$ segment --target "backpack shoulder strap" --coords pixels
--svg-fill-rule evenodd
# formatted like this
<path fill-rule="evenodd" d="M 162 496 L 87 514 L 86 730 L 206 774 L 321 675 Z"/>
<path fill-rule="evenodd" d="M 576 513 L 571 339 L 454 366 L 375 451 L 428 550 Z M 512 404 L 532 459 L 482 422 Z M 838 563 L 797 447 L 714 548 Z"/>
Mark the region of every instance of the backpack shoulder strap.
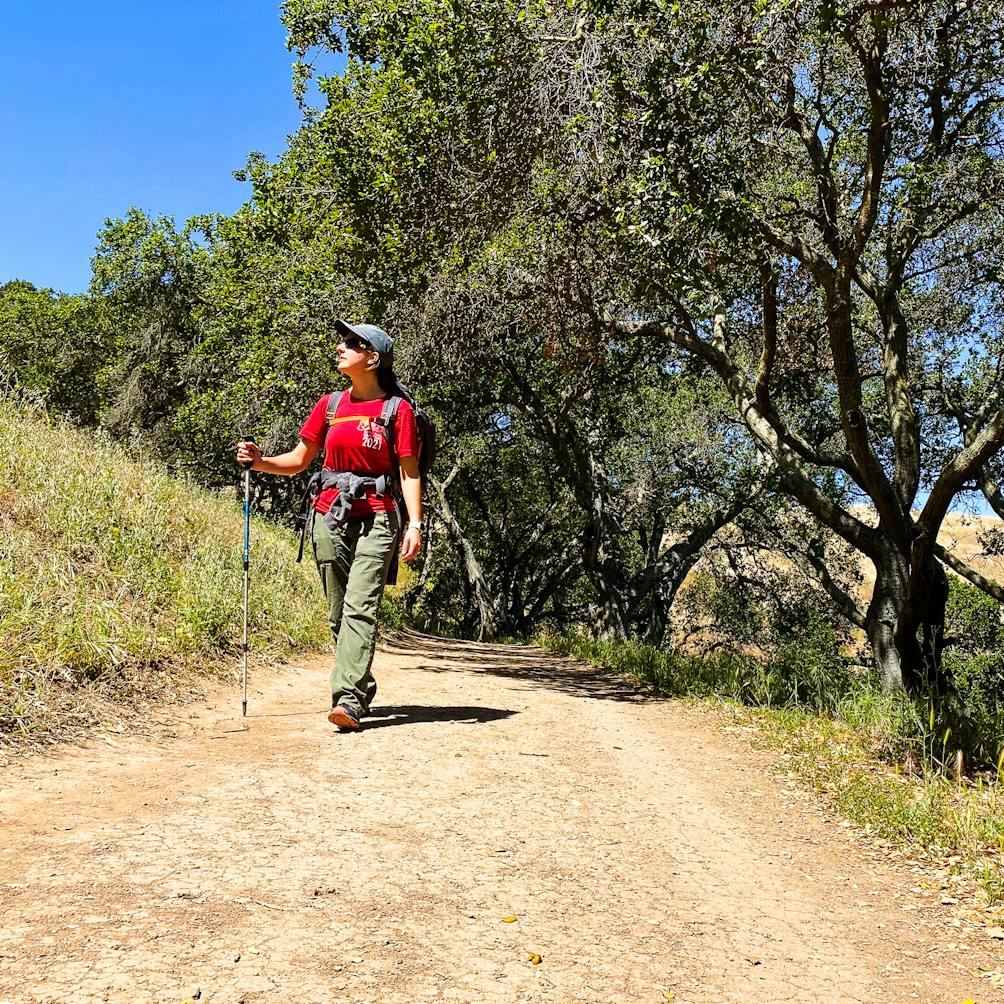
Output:
<path fill-rule="evenodd" d="M 381 412 L 381 414 L 377 420 L 378 424 L 390 428 L 397 415 L 401 403 L 403 399 L 400 395 L 392 395 L 385 400 Z"/>
<path fill-rule="evenodd" d="M 321 448 L 322 462 L 325 455 L 325 446 L 328 433 L 335 420 L 335 415 L 345 391 L 338 390 L 330 393 L 325 418 L 326 423 L 321 442 Z"/>
<path fill-rule="evenodd" d="M 326 421 L 329 428 L 334 422 L 338 407 L 345 392 L 340 390 L 330 393 L 326 414 Z"/>
<path fill-rule="evenodd" d="M 392 395 L 384 401 L 380 416 L 375 421 L 384 428 L 387 441 L 392 460 L 398 461 L 395 442 L 395 431 L 394 424 L 402 399 L 401 395 Z"/>

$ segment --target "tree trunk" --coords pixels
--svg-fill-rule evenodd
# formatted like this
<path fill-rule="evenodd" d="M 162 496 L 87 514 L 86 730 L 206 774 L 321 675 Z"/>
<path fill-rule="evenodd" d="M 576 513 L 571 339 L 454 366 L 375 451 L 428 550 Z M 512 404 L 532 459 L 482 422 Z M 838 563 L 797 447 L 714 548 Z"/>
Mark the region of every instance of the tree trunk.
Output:
<path fill-rule="evenodd" d="M 886 548 L 878 559 L 874 559 L 876 578 L 873 594 L 866 615 L 866 630 L 883 690 L 889 691 L 903 688 L 905 684 L 902 662 L 895 638 L 899 615 L 906 598 L 909 573 L 907 562 L 892 546 Z"/>
<path fill-rule="evenodd" d="M 946 692 L 950 685 L 942 666 L 945 615 L 948 593 L 947 575 L 941 563 L 932 559 L 924 575 L 911 584 L 909 561 L 890 545 L 886 545 L 874 563 L 876 568 L 876 584 L 866 617 L 866 628 L 883 690 L 905 689 L 911 693 Z"/>
<path fill-rule="evenodd" d="M 608 554 L 608 543 L 609 529 L 602 515 L 598 513 L 586 527 L 583 537 L 583 570 L 596 595 L 595 619 L 597 636 L 608 641 L 625 641 L 628 636 L 628 620 L 627 603 L 619 582 L 620 564 Z"/>
<path fill-rule="evenodd" d="M 628 634 L 624 604 L 616 589 L 611 588 L 608 581 L 598 578 L 594 581 L 598 588 L 598 636 L 604 640 L 611 641 L 626 641 Z"/>
<path fill-rule="evenodd" d="M 445 490 L 433 479 L 432 484 L 438 496 L 438 509 L 450 535 L 458 548 L 465 574 L 465 585 L 477 616 L 477 640 L 489 640 L 495 637 L 499 631 L 498 617 L 492 589 L 484 570 L 462 528 L 447 500 Z"/>
<path fill-rule="evenodd" d="M 670 613 L 678 592 L 687 576 L 700 557 L 702 544 L 680 555 L 679 559 L 671 564 L 669 574 L 664 577 L 652 592 L 649 603 L 649 615 L 643 639 L 649 646 L 658 647 L 663 644 L 668 626 Z"/>
<path fill-rule="evenodd" d="M 904 683 L 909 691 L 945 694 L 950 688 L 950 681 L 944 672 L 942 662 L 944 644 L 945 616 L 949 590 L 947 576 L 943 566 L 932 555 L 923 555 L 921 566 L 915 569 L 909 585 L 910 592 L 902 609 L 897 627 L 896 641 L 904 667 Z"/>
<path fill-rule="evenodd" d="M 738 492 L 730 502 L 710 512 L 682 539 L 662 551 L 662 540 L 665 524 L 661 516 L 655 523 L 646 556 L 646 566 L 635 587 L 630 615 L 634 621 L 635 609 L 647 603 L 647 614 L 641 626 L 642 639 L 651 646 L 661 646 L 665 636 L 669 615 L 677 594 L 687 576 L 699 559 L 704 548 L 716 533 L 738 516 L 750 502 L 753 494 Z"/>
<path fill-rule="evenodd" d="M 671 583 L 670 591 L 672 595 L 668 597 L 664 595 L 664 589 L 662 585 L 653 590 L 649 598 L 648 618 L 642 637 L 643 642 L 652 647 L 661 647 L 665 639 L 671 605 L 678 588 Z"/>

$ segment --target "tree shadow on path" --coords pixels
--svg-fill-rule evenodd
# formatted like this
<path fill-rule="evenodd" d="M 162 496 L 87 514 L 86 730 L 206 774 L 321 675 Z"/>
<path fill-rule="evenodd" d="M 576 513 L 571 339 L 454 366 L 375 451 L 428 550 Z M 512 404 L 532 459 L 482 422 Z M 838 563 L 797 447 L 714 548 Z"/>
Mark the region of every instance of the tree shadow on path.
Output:
<path fill-rule="evenodd" d="M 473 642 L 437 637 L 406 630 L 394 634 L 381 641 L 381 649 L 395 654 L 416 656 L 426 660 L 415 668 L 432 672 L 464 672 L 483 673 L 560 691 L 575 696 L 597 699 L 642 703 L 658 698 L 650 686 L 608 670 L 598 669 L 571 658 L 555 654 L 530 646 Z"/>

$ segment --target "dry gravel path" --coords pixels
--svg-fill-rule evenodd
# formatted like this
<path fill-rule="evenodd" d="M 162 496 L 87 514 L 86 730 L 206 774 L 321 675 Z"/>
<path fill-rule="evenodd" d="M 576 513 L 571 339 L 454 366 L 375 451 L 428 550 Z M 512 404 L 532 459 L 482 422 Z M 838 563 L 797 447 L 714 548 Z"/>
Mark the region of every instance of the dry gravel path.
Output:
<path fill-rule="evenodd" d="M 995 964 L 985 938 L 946 926 L 946 911 L 907 868 L 870 851 L 776 774 L 742 736 L 711 729 L 702 711 L 653 699 L 572 663 L 528 649 L 444 642 L 408 635 L 378 653 L 378 715 L 357 735 L 338 735 L 325 723 L 325 663 L 285 667 L 253 687 L 246 731 L 240 726 L 238 693 L 217 691 L 142 737 L 103 739 L 6 764 L 0 786 L 0 1002 L 182 1001 L 382 1004 L 422 1002 L 870 1002 L 992 1002 L 976 971 Z"/>

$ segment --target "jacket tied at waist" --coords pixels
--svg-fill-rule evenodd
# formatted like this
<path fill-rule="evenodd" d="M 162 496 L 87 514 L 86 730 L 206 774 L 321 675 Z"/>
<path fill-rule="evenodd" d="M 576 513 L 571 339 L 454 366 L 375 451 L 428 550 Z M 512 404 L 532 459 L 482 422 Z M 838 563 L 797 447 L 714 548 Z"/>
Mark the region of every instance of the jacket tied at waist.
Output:
<path fill-rule="evenodd" d="M 355 500 L 364 498 L 369 491 L 373 491 L 379 498 L 392 493 L 394 481 L 391 476 L 383 474 L 377 476 L 365 475 L 324 468 L 311 476 L 302 500 L 298 518 L 301 523 L 301 535 L 298 562 L 302 556 L 306 526 L 311 520 L 317 497 L 324 491 L 337 489 L 338 493 L 331 507 L 323 518 L 328 528 L 333 530 L 336 525 L 345 523 L 348 519 Z"/>
<path fill-rule="evenodd" d="M 387 475 L 370 476 L 357 474 L 352 472 L 340 472 L 325 468 L 312 476 L 308 485 L 308 494 L 313 502 L 320 493 L 332 489 L 338 489 L 338 494 L 331 507 L 324 517 L 324 521 L 331 530 L 336 525 L 347 521 L 354 501 L 365 497 L 369 491 L 374 491 L 379 498 L 390 492 L 393 480 Z"/>

